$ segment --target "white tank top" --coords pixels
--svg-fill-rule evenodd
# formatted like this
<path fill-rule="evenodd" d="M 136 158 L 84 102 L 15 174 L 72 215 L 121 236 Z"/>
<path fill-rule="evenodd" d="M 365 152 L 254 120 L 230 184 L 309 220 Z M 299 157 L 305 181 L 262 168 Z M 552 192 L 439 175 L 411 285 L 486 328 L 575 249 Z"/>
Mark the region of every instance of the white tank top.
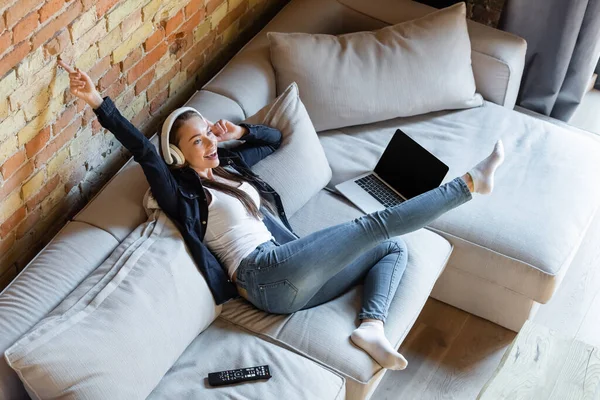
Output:
<path fill-rule="evenodd" d="M 234 197 L 217 190 L 205 187 L 210 192 L 212 199 L 209 205 L 209 216 L 204 241 L 208 248 L 215 254 L 226 267 L 229 277 L 233 277 L 241 261 L 261 244 L 274 238 L 271 233 L 262 221 L 249 214 L 241 201 Z M 252 185 L 244 181 L 238 188 L 246 192 L 255 204 L 260 208 L 260 195 Z M 233 181 L 225 182 L 235 187 L 240 184 Z"/>

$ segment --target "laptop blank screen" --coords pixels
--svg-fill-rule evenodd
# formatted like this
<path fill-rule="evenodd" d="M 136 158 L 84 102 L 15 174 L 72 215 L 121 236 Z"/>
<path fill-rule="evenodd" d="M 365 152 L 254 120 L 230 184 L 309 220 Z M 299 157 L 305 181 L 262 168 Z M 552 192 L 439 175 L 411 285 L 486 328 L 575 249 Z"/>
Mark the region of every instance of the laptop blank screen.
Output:
<path fill-rule="evenodd" d="M 445 164 L 403 132 L 399 130 L 397 130 L 378 163 L 375 169 L 376 173 L 403 196 L 408 199 L 439 186 L 449 169 Z"/>

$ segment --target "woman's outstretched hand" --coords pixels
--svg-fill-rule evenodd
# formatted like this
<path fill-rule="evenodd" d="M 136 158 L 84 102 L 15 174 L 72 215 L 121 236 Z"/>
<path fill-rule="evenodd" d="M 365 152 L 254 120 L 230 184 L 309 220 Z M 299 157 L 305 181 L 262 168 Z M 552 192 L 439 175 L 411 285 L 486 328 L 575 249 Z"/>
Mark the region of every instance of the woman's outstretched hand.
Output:
<path fill-rule="evenodd" d="M 216 137 L 218 142 L 222 142 L 230 140 L 235 140 L 240 139 L 243 135 L 247 133 L 247 129 L 241 126 L 235 124 L 227 120 L 221 119 L 214 124 L 208 120 L 207 122 L 211 130 Z"/>
<path fill-rule="evenodd" d="M 68 65 L 63 61 L 59 59 L 58 64 L 69 73 L 70 81 L 70 93 L 76 97 L 85 101 L 94 109 L 98 108 L 102 103 L 103 99 L 97 90 L 91 78 L 84 72 L 78 68 L 74 69 Z"/>

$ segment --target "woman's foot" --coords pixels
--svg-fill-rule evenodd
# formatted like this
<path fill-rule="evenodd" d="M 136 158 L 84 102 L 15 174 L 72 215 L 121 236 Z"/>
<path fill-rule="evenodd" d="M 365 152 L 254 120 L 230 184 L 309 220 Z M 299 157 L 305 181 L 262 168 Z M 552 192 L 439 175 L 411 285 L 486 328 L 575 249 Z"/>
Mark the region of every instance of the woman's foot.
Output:
<path fill-rule="evenodd" d="M 473 182 L 474 192 L 482 194 L 488 194 L 493 190 L 494 182 L 494 172 L 502 163 L 504 159 L 504 148 L 501 140 L 498 140 L 496 143 L 492 152 L 489 156 L 480 162 L 467 173 L 471 176 Z"/>
<path fill-rule="evenodd" d="M 355 344 L 364 350 L 384 368 L 395 370 L 401 370 L 405 369 L 407 365 L 407 360 L 401 354 L 396 351 L 385 336 L 383 325 L 383 321 L 365 321 L 356 329 L 352 333 L 350 337 Z"/>

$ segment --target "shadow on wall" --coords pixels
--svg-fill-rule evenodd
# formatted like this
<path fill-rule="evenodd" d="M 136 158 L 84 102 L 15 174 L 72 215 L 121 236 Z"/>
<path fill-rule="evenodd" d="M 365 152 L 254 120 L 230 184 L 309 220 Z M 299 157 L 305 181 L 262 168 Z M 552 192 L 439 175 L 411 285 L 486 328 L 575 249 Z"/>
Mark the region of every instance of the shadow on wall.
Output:
<path fill-rule="evenodd" d="M 477 22 L 496 28 L 498 24 L 505 0 L 466 0 L 467 6 L 467 17 Z M 462 1 L 460 0 L 415 0 L 421 3 L 429 5 L 438 8 L 444 8 Z"/>

